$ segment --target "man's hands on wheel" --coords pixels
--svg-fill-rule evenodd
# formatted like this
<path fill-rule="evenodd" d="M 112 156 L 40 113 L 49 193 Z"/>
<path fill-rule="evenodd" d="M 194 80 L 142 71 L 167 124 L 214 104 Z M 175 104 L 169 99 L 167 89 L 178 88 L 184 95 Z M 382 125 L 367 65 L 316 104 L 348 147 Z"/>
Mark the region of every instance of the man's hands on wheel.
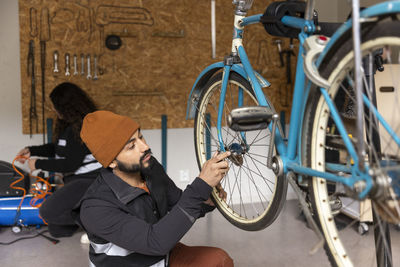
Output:
<path fill-rule="evenodd" d="M 224 201 L 226 201 L 227 195 L 227 194 L 223 188 L 220 183 L 214 188 L 216 189 L 218 193 L 218 197 L 222 199 Z M 215 206 L 214 203 L 210 197 L 208 200 L 204 202 L 206 204 L 211 206 Z"/>
<path fill-rule="evenodd" d="M 221 180 L 229 170 L 228 163 L 225 159 L 230 156 L 231 153 L 228 151 L 219 154 L 216 152 L 211 159 L 206 162 L 205 163 L 199 175 L 199 177 L 212 187 L 219 185 L 222 190 L 220 183 Z M 216 189 L 220 192 L 221 192 L 218 188 Z M 224 192 L 226 191 L 221 190 Z"/>

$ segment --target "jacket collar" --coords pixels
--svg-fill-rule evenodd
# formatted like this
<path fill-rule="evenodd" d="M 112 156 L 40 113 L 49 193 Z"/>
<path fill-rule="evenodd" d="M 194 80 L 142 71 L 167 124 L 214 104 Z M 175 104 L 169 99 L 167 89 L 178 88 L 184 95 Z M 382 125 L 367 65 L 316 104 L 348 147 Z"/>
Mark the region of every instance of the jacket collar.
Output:
<path fill-rule="evenodd" d="M 128 203 L 139 196 L 146 193 L 143 189 L 131 186 L 113 173 L 111 170 L 107 169 L 102 169 L 100 174 L 105 182 L 111 189 L 116 196 L 123 204 L 127 204 Z"/>

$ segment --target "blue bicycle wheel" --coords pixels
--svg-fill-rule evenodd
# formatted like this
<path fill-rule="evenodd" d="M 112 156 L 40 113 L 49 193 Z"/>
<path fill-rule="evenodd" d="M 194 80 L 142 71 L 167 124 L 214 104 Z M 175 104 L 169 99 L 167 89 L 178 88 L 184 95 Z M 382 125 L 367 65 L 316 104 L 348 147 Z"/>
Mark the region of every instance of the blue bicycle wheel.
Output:
<path fill-rule="evenodd" d="M 229 159 L 229 171 L 220 183 L 227 194 L 226 200 L 220 198 L 216 189 L 213 190 L 212 197 L 218 209 L 226 219 L 234 225 L 244 230 L 253 231 L 264 229 L 276 219 L 286 197 L 287 181 L 282 177 L 276 177 L 272 170 L 267 167 L 267 154 L 270 143 L 270 129 L 265 129 L 240 133 L 234 131 L 227 126 L 226 120 L 227 116 L 234 108 L 245 106 L 254 106 L 258 105 L 249 82 L 236 73 L 232 72 L 229 78 L 226 96 L 223 106 L 223 119 L 221 133 L 223 141 L 223 149 L 231 151 L 232 155 Z M 201 96 L 197 105 L 194 132 L 196 155 L 198 163 L 200 169 L 216 150 L 221 150 L 217 134 L 217 119 L 222 80 L 222 73 L 218 73 L 210 79 L 203 89 Z"/>

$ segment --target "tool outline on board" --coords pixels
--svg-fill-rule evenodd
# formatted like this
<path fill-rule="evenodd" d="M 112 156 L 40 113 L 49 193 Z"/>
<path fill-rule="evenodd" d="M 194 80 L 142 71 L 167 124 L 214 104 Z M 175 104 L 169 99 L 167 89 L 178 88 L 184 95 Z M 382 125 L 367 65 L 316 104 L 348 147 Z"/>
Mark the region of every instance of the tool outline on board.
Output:
<path fill-rule="evenodd" d="M 37 16 L 37 12 L 36 8 L 32 7 L 31 7 L 29 11 L 29 16 L 30 22 L 29 20 L 30 30 L 30 36 L 32 37 L 36 37 L 38 33 Z"/>

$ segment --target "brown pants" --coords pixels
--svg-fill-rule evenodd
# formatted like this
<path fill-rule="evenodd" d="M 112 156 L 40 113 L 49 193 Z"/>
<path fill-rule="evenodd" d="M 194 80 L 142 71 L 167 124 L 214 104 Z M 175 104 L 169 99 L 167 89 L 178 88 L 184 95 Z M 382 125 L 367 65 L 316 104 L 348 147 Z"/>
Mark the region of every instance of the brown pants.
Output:
<path fill-rule="evenodd" d="M 221 267 L 234 267 L 233 261 L 227 253 L 223 250 L 219 248 L 214 247 L 196 246 L 193 247 L 187 246 L 181 243 L 178 243 L 171 252 L 169 262 L 169 267 Z"/>

